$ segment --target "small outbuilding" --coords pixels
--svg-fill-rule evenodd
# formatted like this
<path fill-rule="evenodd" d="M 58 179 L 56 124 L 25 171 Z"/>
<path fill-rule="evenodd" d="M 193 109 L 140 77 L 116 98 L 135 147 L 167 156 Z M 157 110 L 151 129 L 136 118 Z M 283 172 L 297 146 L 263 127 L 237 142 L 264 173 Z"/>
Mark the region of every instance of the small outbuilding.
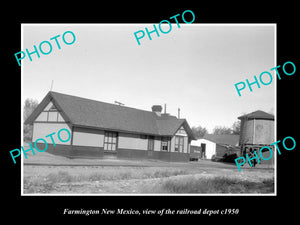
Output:
<path fill-rule="evenodd" d="M 239 135 L 223 134 L 225 135 L 204 134 L 203 138 L 193 141 L 192 141 L 191 145 L 193 146 L 197 146 L 201 148 L 201 158 L 204 159 L 213 159 L 217 160 L 222 159 L 225 155 L 234 154 L 234 153 L 239 151 L 238 144 L 239 146 Z"/>
<path fill-rule="evenodd" d="M 56 138 L 54 147 L 51 138 L 47 138 L 48 152 L 73 158 L 76 157 L 100 158 L 105 156 L 109 156 L 133 158 L 147 158 L 171 161 L 188 161 L 189 157 L 191 140 L 195 139 L 188 123 L 185 119 L 181 119 L 162 112 L 162 107 L 158 105 L 153 106 L 151 111 L 142 110 L 98 101 L 65 94 L 50 91 L 27 119 L 24 124 L 33 124 L 33 133 L 32 142 L 44 137 L 63 128 L 67 129 L 71 133 L 71 137 L 69 141 L 63 142 Z M 38 142 L 36 146 L 40 149 L 44 149 L 45 143 Z"/>

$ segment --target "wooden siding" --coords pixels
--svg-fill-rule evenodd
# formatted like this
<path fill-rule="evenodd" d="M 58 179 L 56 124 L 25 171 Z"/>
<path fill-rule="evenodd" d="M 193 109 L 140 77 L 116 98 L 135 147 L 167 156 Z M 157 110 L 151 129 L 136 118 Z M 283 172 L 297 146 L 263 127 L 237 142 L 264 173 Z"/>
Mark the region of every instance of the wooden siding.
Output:
<path fill-rule="evenodd" d="M 241 121 L 240 141 L 240 145 L 245 144 L 253 144 L 253 132 L 254 134 L 253 128 L 254 120 L 247 120 L 244 119 L 242 120 Z"/>
<path fill-rule="evenodd" d="M 70 145 L 71 141 L 71 139 L 67 142 L 62 142 L 58 139 L 57 134 L 59 130 L 63 128 L 68 129 L 70 133 L 72 133 L 70 128 L 68 124 L 66 123 L 51 123 L 43 122 L 33 123 L 33 133 L 32 142 L 35 142 L 36 139 L 42 138 L 46 140 L 48 144 L 49 143 L 52 143 L 52 141 L 50 137 L 44 137 L 54 132 L 56 133 L 53 135 L 52 136 L 56 144 L 69 145 Z M 68 139 L 68 135 L 66 132 L 62 132 L 60 133 L 61 139 L 65 140 Z"/>
<path fill-rule="evenodd" d="M 184 138 L 184 153 L 189 153 L 189 147 L 188 138 L 186 135 Z"/>
<path fill-rule="evenodd" d="M 72 137 L 71 138 L 68 142 L 62 142 L 58 139 L 57 134 L 59 130 L 64 128 L 69 130 L 72 136 L 72 133 L 70 124 L 66 123 L 58 111 L 49 111 L 49 109 L 53 106 L 53 102 L 49 102 L 49 103 L 39 115 L 33 124 L 33 133 L 32 142 L 35 142 L 37 139 L 42 138 L 46 140 L 48 144 L 52 144 L 53 143 L 51 139 L 51 137 L 44 137 L 54 132 L 56 133 L 52 136 L 54 140 L 55 144 L 68 145 L 70 145 Z M 68 134 L 65 132 L 61 132 L 60 135 L 61 139 L 64 140 L 68 139 Z"/>
<path fill-rule="evenodd" d="M 267 120 L 255 119 L 255 131 L 254 144 L 264 144 L 268 145 L 274 142 L 274 121 L 272 120 Z"/>
<path fill-rule="evenodd" d="M 99 147 L 103 147 L 104 139 L 104 131 L 100 130 L 96 130 L 85 128 L 78 127 L 74 127 L 73 132 L 73 145 L 76 146 L 80 146 Z"/>
<path fill-rule="evenodd" d="M 161 138 L 159 137 L 155 137 L 154 140 L 154 151 L 161 151 Z"/>
<path fill-rule="evenodd" d="M 274 142 L 274 122 L 273 120 L 253 119 L 249 120 L 243 119 L 242 118 L 241 123 L 241 124 L 240 145 L 245 144 L 259 144 L 268 145 Z"/>
<path fill-rule="evenodd" d="M 58 112 L 58 116 L 57 120 L 60 122 L 64 121 L 64 120 L 61 114 L 59 113 Z"/>
<path fill-rule="evenodd" d="M 171 149 L 170 147 L 170 152 L 175 152 L 175 137 L 174 135 L 171 139 L 170 144 L 171 142 L 171 147 L 170 145 Z"/>
<path fill-rule="evenodd" d="M 52 101 L 50 101 L 46 107 L 43 109 L 46 111 L 48 111 L 53 105 Z"/>
<path fill-rule="evenodd" d="M 146 151 L 148 146 L 148 140 L 147 136 L 143 135 L 133 134 L 119 133 L 118 142 L 118 148 L 123 149 L 127 149 L 142 150 Z"/>
<path fill-rule="evenodd" d="M 51 112 L 53 111 L 49 111 L 48 114 L 48 121 L 52 121 L 53 122 L 57 121 L 57 120 L 58 114 L 57 116 L 58 112 L 56 111 Z"/>
<path fill-rule="evenodd" d="M 46 112 L 41 112 L 40 114 L 35 121 L 47 121 L 48 115 L 48 113 Z"/>

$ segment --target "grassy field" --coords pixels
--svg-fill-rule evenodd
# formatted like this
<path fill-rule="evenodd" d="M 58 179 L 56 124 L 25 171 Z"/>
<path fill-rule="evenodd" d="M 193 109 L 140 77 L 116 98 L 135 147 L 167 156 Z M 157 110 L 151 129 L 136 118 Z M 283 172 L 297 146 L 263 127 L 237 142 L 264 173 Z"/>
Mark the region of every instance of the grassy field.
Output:
<path fill-rule="evenodd" d="M 182 163 L 141 160 L 95 159 L 69 159 L 64 157 L 51 155 L 45 152 L 24 159 L 23 174 L 23 193 L 26 194 L 90 194 L 149 194 L 164 194 L 168 193 L 173 194 L 179 193 L 184 194 L 192 194 L 247 193 L 265 193 L 270 194 L 274 193 L 274 170 L 267 168 L 254 168 L 244 167 L 240 173 L 234 164 L 229 164 L 207 161 Z"/>

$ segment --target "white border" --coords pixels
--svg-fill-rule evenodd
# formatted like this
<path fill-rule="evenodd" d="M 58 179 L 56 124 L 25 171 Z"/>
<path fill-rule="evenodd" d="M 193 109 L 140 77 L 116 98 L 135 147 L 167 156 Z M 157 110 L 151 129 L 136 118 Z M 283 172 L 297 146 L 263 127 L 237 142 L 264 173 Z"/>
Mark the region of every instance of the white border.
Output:
<path fill-rule="evenodd" d="M 274 178 L 274 193 L 265 194 L 261 193 L 237 194 L 212 194 L 214 193 L 206 194 L 152 194 L 153 193 L 145 194 L 134 194 L 126 193 L 118 194 L 120 193 L 102 194 L 67 194 L 68 193 L 60 194 L 24 194 L 23 189 L 23 158 L 21 153 L 21 196 L 134 196 L 193 196 L 191 197 L 200 196 L 277 196 L 277 151 L 274 150 L 275 154 L 274 155 Z M 216 23 L 210 24 L 204 24 L 195 23 L 191 24 L 179 24 L 185 26 L 196 26 L 194 25 L 203 26 L 274 26 L 274 67 L 277 66 L 277 23 L 238 23 L 240 24 L 232 23 L 220 24 Z M 98 24 L 82 23 L 79 24 L 77 23 L 60 24 L 46 23 L 38 24 L 26 23 L 21 23 L 21 49 L 24 49 L 23 42 L 23 29 L 24 25 L 39 26 L 43 25 L 58 26 L 74 25 L 81 26 L 99 26 L 106 25 L 110 26 L 131 25 L 142 25 L 148 23 L 138 24 L 132 24 L 134 23 L 126 24 L 117 24 L 96 23 Z M 23 94 L 23 63 L 21 66 L 21 129 L 21 144 L 23 144 L 23 107 L 24 103 Z M 274 129 L 274 136 L 277 141 L 277 79 L 273 79 L 275 80 L 275 86 L 274 91 L 275 99 L 274 120 L 275 124 Z"/>

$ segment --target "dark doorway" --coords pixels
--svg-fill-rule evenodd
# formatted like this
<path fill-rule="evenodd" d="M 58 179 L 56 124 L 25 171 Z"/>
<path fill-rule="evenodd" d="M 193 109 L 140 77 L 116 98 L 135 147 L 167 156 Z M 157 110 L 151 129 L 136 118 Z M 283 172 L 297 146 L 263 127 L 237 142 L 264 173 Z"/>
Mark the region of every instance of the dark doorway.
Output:
<path fill-rule="evenodd" d="M 204 159 L 206 158 L 206 144 L 205 143 L 201 143 L 201 158 Z"/>
<path fill-rule="evenodd" d="M 153 151 L 154 149 L 154 137 L 152 136 L 148 136 L 148 148 L 146 148 L 150 151 Z"/>

